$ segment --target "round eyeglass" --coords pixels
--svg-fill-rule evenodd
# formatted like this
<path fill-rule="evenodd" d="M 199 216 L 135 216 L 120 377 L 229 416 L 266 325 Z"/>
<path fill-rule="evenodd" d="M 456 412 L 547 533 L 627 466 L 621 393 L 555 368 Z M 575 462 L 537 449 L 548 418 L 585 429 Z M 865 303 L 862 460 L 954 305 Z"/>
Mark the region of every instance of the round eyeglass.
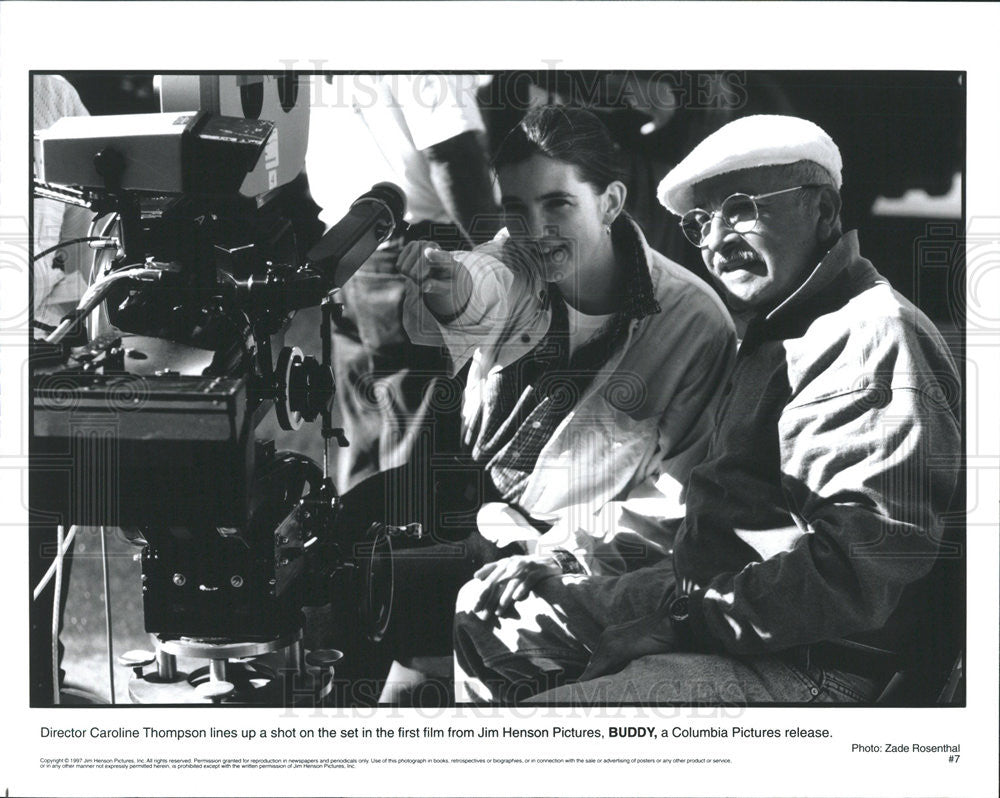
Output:
<path fill-rule="evenodd" d="M 695 246 L 702 247 L 714 217 L 718 215 L 730 229 L 739 234 L 744 234 L 754 230 L 759 217 L 757 201 L 763 199 L 807 188 L 815 187 L 819 184 L 805 184 L 785 189 L 756 195 L 750 195 L 743 193 L 735 193 L 726 198 L 722 203 L 719 210 L 710 212 L 700 208 L 695 208 L 685 213 L 680 220 L 680 226 L 686 238 Z"/>

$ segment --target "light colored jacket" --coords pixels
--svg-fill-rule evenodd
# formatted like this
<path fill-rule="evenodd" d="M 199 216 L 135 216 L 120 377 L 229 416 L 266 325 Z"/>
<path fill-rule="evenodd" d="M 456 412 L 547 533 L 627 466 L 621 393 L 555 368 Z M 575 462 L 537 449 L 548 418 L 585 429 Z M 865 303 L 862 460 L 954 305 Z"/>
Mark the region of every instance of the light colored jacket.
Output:
<path fill-rule="evenodd" d="M 617 573 L 666 556 L 670 546 L 661 521 L 683 517 L 684 487 L 691 469 L 701 462 L 707 450 L 715 407 L 735 353 L 735 334 L 730 316 L 714 292 L 688 270 L 650 249 L 636 227 L 649 270 L 654 298 L 662 310 L 630 323 L 625 341 L 613 353 L 544 446 L 519 503 L 533 517 L 555 524 L 539 543 L 572 552 L 588 572 Z M 546 283 L 531 264 L 510 265 L 505 232 L 471 253 L 455 253 L 472 275 L 475 292 L 461 315 L 449 324 L 440 324 L 422 303 L 414 286 L 409 286 L 403 325 L 414 342 L 448 347 L 455 373 L 471 360 L 462 406 L 463 433 L 473 430 L 484 408 L 488 375 L 528 354 L 547 332 L 553 315 L 545 299 Z M 631 502 L 613 512 L 616 519 L 631 506 L 640 520 L 624 537 L 620 526 L 605 529 L 603 508 L 623 500 Z M 495 540 L 502 532 L 480 528 L 484 535 Z M 500 513 L 498 524 L 510 524 L 510 513 Z"/>

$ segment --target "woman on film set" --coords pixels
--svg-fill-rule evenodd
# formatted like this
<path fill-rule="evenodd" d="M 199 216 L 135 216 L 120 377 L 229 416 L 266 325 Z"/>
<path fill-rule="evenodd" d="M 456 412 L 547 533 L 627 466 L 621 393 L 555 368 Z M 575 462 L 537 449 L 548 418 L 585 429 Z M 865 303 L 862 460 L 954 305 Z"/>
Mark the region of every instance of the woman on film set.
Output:
<path fill-rule="evenodd" d="M 410 281 L 403 324 L 414 343 L 446 347 L 462 389 L 458 451 L 436 451 L 429 460 L 370 480 L 344 496 L 346 513 L 391 512 L 390 495 L 416 497 L 421 485 L 433 488 L 428 508 L 433 544 L 394 552 L 396 588 L 389 630 L 381 647 L 398 660 L 422 654 L 448 654 L 455 596 L 463 583 L 475 577 L 479 612 L 503 613 L 542 579 L 559 574 L 625 572 L 665 557 L 671 546 L 668 520 L 682 517 L 683 485 L 706 451 L 715 404 L 733 357 L 735 338 L 730 317 L 712 290 L 682 267 L 649 248 L 640 229 L 623 210 L 628 190 L 620 178 L 616 148 L 600 120 L 585 110 L 547 105 L 530 111 L 502 143 L 494 160 L 506 225 L 494 240 L 470 252 L 447 253 L 430 242 L 413 242 L 403 249 L 396 266 Z M 633 502 L 645 503 L 642 514 L 627 513 Z"/>

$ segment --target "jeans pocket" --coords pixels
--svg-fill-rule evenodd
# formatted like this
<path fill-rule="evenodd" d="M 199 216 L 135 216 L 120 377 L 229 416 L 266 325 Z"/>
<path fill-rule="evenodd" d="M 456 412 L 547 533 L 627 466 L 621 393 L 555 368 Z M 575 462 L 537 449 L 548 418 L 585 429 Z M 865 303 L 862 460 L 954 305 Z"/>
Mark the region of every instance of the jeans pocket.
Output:
<path fill-rule="evenodd" d="M 816 700 L 831 703 L 869 703 L 875 700 L 879 691 L 879 685 L 876 680 L 861 675 L 835 669 L 825 668 L 817 668 L 819 674 L 820 695 Z"/>
<path fill-rule="evenodd" d="M 823 701 L 822 672 L 817 668 L 811 667 L 807 669 L 780 659 L 768 660 L 776 665 L 768 670 L 767 686 L 770 693 L 776 701 L 807 704 Z"/>
<path fill-rule="evenodd" d="M 860 675 L 814 665 L 807 668 L 789 666 L 804 680 L 811 697 L 807 702 L 820 704 L 833 703 L 870 703 L 878 696 L 879 686 L 875 680 Z"/>
<path fill-rule="evenodd" d="M 863 676 L 813 664 L 805 665 L 785 657 L 769 657 L 744 661 L 756 673 L 760 682 L 772 701 L 795 704 L 869 703 L 875 701 L 881 686 L 877 681 Z"/>

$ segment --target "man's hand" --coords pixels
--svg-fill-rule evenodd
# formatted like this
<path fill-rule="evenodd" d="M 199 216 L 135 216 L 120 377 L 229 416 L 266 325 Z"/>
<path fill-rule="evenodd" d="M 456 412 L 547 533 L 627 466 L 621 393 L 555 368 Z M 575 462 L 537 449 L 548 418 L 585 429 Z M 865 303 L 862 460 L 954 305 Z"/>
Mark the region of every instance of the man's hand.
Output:
<path fill-rule="evenodd" d="M 451 320 L 462 312 L 470 300 L 472 289 L 472 280 L 467 269 L 450 254 L 434 243 L 417 241 L 407 244 L 402 250 L 397 260 L 396 267 L 401 274 L 416 284 L 427 306 L 443 320 Z"/>
<path fill-rule="evenodd" d="M 669 653 L 678 649 L 677 638 L 669 618 L 664 613 L 655 613 L 628 622 L 607 628 L 602 635 L 580 680 L 587 680 L 619 671 L 630 661 L 652 654 Z"/>
<path fill-rule="evenodd" d="M 550 555 L 536 555 L 512 556 L 496 562 L 486 564 L 475 573 L 475 578 L 484 582 L 481 596 L 474 610 L 475 614 L 483 620 L 490 614 L 501 615 L 508 611 L 514 603 L 526 597 L 534 586 L 542 580 L 551 576 L 560 575 L 562 570 L 556 558 Z"/>

